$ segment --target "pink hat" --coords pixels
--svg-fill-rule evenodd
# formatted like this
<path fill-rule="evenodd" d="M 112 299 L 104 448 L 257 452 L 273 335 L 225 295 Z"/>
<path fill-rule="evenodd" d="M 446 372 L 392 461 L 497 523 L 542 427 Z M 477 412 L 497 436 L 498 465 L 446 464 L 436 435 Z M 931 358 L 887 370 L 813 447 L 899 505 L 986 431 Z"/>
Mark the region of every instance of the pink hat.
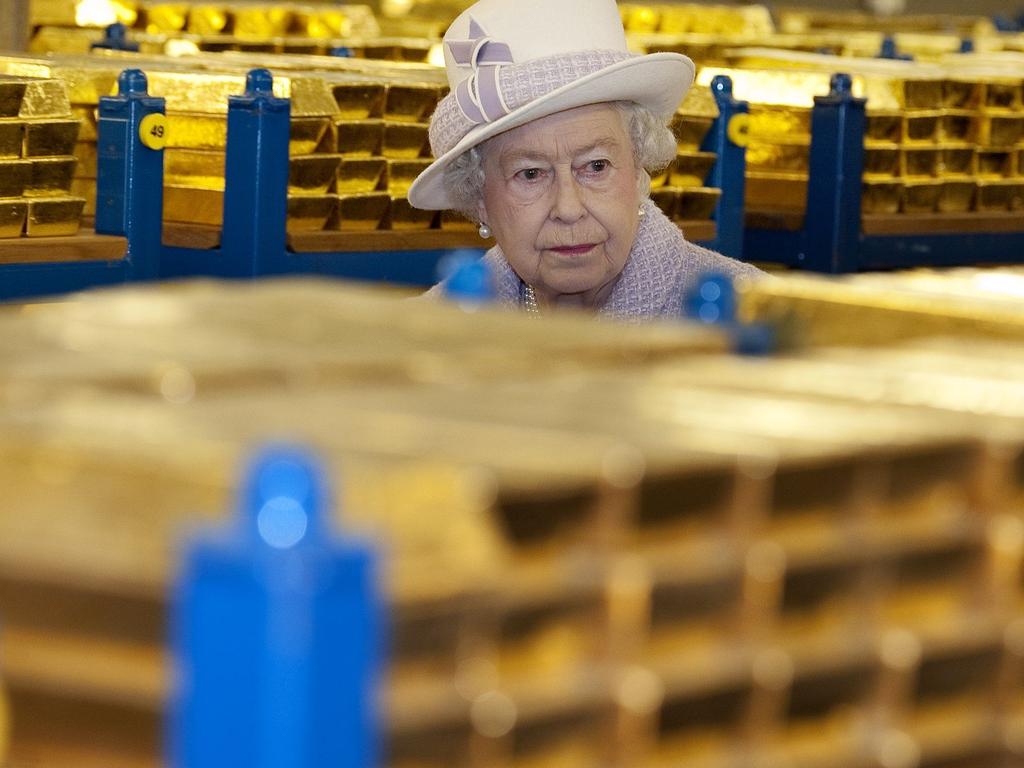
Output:
<path fill-rule="evenodd" d="M 439 102 L 430 122 L 430 141 L 435 160 L 415 181 L 407 193 L 410 204 L 423 209 L 444 209 L 452 207 L 442 183 L 444 168 L 463 152 L 500 133 L 553 113 L 589 104 L 616 101 L 633 101 L 666 118 L 673 113 L 695 78 L 693 61 L 678 53 L 659 53 L 637 56 L 628 51 L 619 12 L 615 0 L 480 0 L 457 17 L 444 36 L 444 52 L 451 92 Z"/>

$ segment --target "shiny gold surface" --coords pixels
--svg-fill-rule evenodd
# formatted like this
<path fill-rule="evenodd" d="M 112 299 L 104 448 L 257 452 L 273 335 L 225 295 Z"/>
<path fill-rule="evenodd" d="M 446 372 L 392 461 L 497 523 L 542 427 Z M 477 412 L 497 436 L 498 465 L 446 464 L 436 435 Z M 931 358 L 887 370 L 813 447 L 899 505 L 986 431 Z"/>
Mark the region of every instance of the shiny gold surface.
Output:
<path fill-rule="evenodd" d="M 939 199 L 945 186 L 943 182 L 935 180 L 916 180 L 908 179 L 903 182 L 903 191 L 901 209 L 906 213 L 914 214 L 919 213 L 929 213 L 937 210 Z"/>
<path fill-rule="evenodd" d="M 216 189 L 204 189 L 165 183 L 163 190 L 163 221 L 216 226 L 222 225 L 223 201 L 223 191 Z"/>
<path fill-rule="evenodd" d="M 336 197 L 332 195 L 289 195 L 287 202 L 287 218 L 286 227 L 288 232 L 318 231 L 324 229 L 328 220 L 336 210 L 337 204 Z"/>
<path fill-rule="evenodd" d="M 79 228 L 85 199 L 69 197 L 35 198 L 28 199 L 28 211 L 25 232 L 28 237 L 62 236 L 75 234 Z"/>
<path fill-rule="evenodd" d="M 316 154 L 314 155 L 292 157 L 289 162 L 289 175 L 288 188 L 289 194 L 326 194 L 335 181 L 342 157 L 336 154 Z"/>
<path fill-rule="evenodd" d="M 383 116 L 387 121 L 398 122 L 423 123 L 429 119 L 442 95 L 444 88 L 431 84 L 405 84 L 395 83 L 388 86 L 385 102 Z"/>
<path fill-rule="evenodd" d="M 361 121 L 340 121 L 335 124 L 337 135 L 337 152 L 346 158 L 363 158 L 382 155 L 384 128 L 383 120 L 363 120 Z"/>
<path fill-rule="evenodd" d="M 944 180 L 940 197 L 939 197 L 937 210 L 941 213 L 967 212 L 973 210 L 976 184 L 973 180 L 962 181 Z"/>
<path fill-rule="evenodd" d="M 388 219 L 390 230 L 424 230 L 430 228 L 435 217 L 436 211 L 418 209 L 411 206 L 404 195 L 394 193 L 389 191 L 391 196 Z"/>
<path fill-rule="evenodd" d="M 70 104 L 66 90 L 62 82 L 55 79 L 45 79 L 31 78 L 26 81 L 26 87 L 19 111 L 17 116 L 27 119 L 54 118 L 67 117 L 70 113 Z"/>
<path fill-rule="evenodd" d="M 978 211 L 1019 211 L 1024 210 L 1024 179 L 1004 179 L 994 180 L 982 179 L 977 182 L 976 206 Z"/>
<path fill-rule="evenodd" d="M 668 179 L 668 185 L 678 187 L 701 187 L 717 159 L 717 155 L 713 152 L 682 151 L 678 153 L 669 170 Z"/>
<path fill-rule="evenodd" d="M 32 160 L 31 176 L 24 192 L 26 197 L 46 196 L 50 197 L 69 192 L 77 161 L 74 156 L 64 157 L 37 158 Z"/>
<path fill-rule="evenodd" d="M 1000 114 L 992 112 L 982 112 L 978 127 L 978 144 L 994 147 L 1010 147 L 1024 140 L 1024 113 L 1010 114 Z"/>
<path fill-rule="evenodd" d="M 224 167 L 225 159 L 224 152 L 219 150 L 203 150 L 168 148 L 164 150 L 164 185 L 192 187 L 211 190 L 224 190 Z"/>
<path fill-rule="evenodd" d="M 892 180 L 873 180 L 866 177 L 862 184 L 861 213 L 872 214 L 893 214 L 899 212 L 903 186 L 903 182 Z"/>
<path fill-rule="evenodd" d="M 795 137 L 784 142 L 778 141 L 769 143 L 753 139 L 747 148 L 747 165 L 754 171 L 766 170 L 786 172 L 807 172 L 809 162 L 810 142 L 809 138 Z M 864 167 L 868 167 L 867 160 Z"/>
<path fill-rule="evenodd" d="M 686 149 L 695 150 L 699 148 L 714 121 L 714 117 L 676 114 L 673 118 L 670 126 L 677 139 L 678 145 L 681 150 Z"/>
<path fill-rule="evenodd" d="M 145 5 L 145 30 L 150 33 L 167 32 L 176 32 L 184 29 L 188 20 L 189 10 L 189 4 L 177 2 L 158 2 Z"/>
<path fill-rule="evenodd" d="M 395 196 L 404 196 L 413 182 L 431 163 L 431 159 L 401 160 L 394 160 L 388 159 L 386 163 L 386 187 L 389 193 Z"/>
<path fill-rule="evenodd" d="M 97 145 L 93 142 L 77 142 L 74 148 L 74 154 L 78 161 L 75 171 L 75 176 L 80 178 L 95 179 L 97 171 Z"/>
<path fill-rule="evenodd" d="M 24 142 L 23 157 L 34 157 L 64 155 L 72 154 L 79 134 L 80 122 L 76 119 L 68 120 L 32 120 L 24 122 Z"/>
<path fill-rule="evenodd" d="M 387 167 L 392 163 L 402 163 L 411 161 L 388 161 L 383 158 L 372 157 L 368 158 L 343 158 L 338 167 L 336 187 L 339 194 L 347 194 L 361 192 L 368 192 L 376 190 L 384 177 Z"/>
<path fill-rule="evenodd" d="M 120 22 L 130 27 L 136 22 L 138 5 L 130 0 L 32 0 L 30 15 L 33 24 L 50 24 L 68 27 L 104 27 L 113 23 Z"/>
<path fill-rule="evenodd" d="M 807 188 L 807 174 L 804 172 L 752 171 L 747 172 L 745 188 L 745 204 L 748 209 L 756 208 L 793 211 L 803 210 L 806 206 Z"/>
<path fill-rule="evenodd" d="M 72 196 L 85 199 L 85 204 L 82 212 L 83 216 L 94 216 L 96 211 L 96 183 L 95 179 L 80 178 L 73 178 L 69 189 Z"/>
<path fill-rule="evenodd" d="M 21 199 L 0 197 L 0 238 L 11 238 L 20 237 L 23 231 L 28 209 L 28 203 Z"/>
<path fill-rule="evenodd" d="M 939 176 L 941 154 L 939 149 L 933 147 L 927 148 L 907 148 L 905 144 L 899 153 L 899 174 L 906 177 Z"/>
<path fill-rule="evenodd" d="M 338 109 L 338 114 L 341 119 L 349 121 L 383 117 L 385 101 L 386 84 L 377 82 L 365 82 L 361 83 L 342 83 L 333 85 L 332 90 Z"/>
<path fill-rule="evenodd" d="M 16 159 L 21 157 L 23 138 L 23 122 L 17 120 L 11 119 L 4 120 L 0 118 L 0 159 Z"/>
<path fill-rule="evenodd" d="M 719 188 L 697 187 L 687 187 L 679 189 L 679 205 L 677 213 L 678 220 L 702 220 L 710 218 L 722 193 Z"/>
<path fill-rule="evenodd" d="M 345 231 L 359 231 L 374 230 L 379 228 L 388 212 L 390 205 L 390 196 L 385 192 L 370 192 L 355 194 L 339 194 L 337 200 L 337 206 L 332 220 L 333 228 Z"/>
<path fill-rule="evenodd" d="M 428 123 L 393 123 L 385 121 L 383 127 L 381 154 L 388 158 L 401 159 L 414 159 L 429 156 L 430 152 L 428 129 Z"/>
<path fill-rule="evenodd" d="M 0 80 L 0 118 L 7 118 L 18 117 L 21 107 L 26 87 L 26 81 L 5 77 Z"/>
<path fill-rule="evenodd" d="M 987 150 L 978 148 L 975 153 L 975 172 L 979 177 L 990 178 L 1010 177 L 1014 175 L 1013 152 L 1006 150 Z"/>
<path fill-rule="evenodd" d="M 31 162 L 26 160 L 5 160 L 0 162 L 0 198 L 19 197 L 23 195 L 25 188 L 31 180 Z"/>

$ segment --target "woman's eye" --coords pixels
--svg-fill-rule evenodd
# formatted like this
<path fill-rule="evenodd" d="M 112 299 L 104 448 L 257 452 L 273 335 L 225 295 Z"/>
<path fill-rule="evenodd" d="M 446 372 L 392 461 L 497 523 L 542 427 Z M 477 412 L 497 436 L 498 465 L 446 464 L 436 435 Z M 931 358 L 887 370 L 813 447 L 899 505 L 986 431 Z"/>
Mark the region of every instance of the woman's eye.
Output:
<path fill-rule="evenodd" d="M 588 170 L 593 173 L 600 173 L 606 170 L 609 166 L 609 161 L 602 159 L 598 159 L 588 163 Z"/>
<path fill-rule="evenodd" d="M 529 168 L 518 171 L 516 175 L 523 180 L 528 181 L 535 181 L 541 178 L 543 172 L 538 168 Z"/>

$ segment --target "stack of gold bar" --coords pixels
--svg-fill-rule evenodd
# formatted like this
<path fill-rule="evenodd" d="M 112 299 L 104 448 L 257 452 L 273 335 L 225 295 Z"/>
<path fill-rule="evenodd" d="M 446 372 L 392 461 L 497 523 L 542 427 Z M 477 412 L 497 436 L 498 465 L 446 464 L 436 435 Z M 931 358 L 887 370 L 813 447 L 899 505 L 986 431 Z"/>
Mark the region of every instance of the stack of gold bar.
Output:
<path fill-rule="evenodd" d="M 706 186 L 707 178 L 717 159 L 716 153 L 701 150 L 702 144 L 712 124 L 720 112 L 709 87 L 693 86 L 688 93 L 673 119 L 672 128 L 678 143 L 677 156 L 664 173 L 652 178 L 651 199 L 672 219 L 678 222 L 709 219 L 721 194 L 721 189 Z"/>
<path fill-rule="evenodd" d="M 880 15 L 851 11 L 813 9 L 805 7 L 780 7 L 775 10 L 779 31 L 790 33 L 805 33 L 826 30 L 833 31 L 852 32 L 868 30 L 886 33 L 954 33 L 962 37 L 978 37 L 995 35 L 996 29 L 991 17 L 981 15 L 925 14 L 900 14 Z"/>
<path fill-rule="evenodd" d="M 79 131 L 79 122 L 71 111 L 63 83 L 59 80 L 24 77 L 0 76 L 0 238 L 27 236 L 34 237 L 75 234 L 79 228 L 84 200 L 71 194 L 72 179 L 76 169 L 76 158 L 72 154 Z"/>
<path fill-rule="evenodd" d="M 222 520 L 230 509 L 235 467 L 251 441 L 282 434 L 311 442 L 339 478 L 340 520 L 379 539 L 390 556 L 385 578 L 395 629 L 383 706 L 390 766 L 552 766 L 892 765 L 894 752 L 920 766 L 1013 764 L 1020 756 L 1024 520 L 1014 505 L 1024 481 L 1006 470 L 1005 449 L 1024 442 L 1024 419 L 994 439 L 991 420 L 884 398 L 868 401 L 759 388 L 755 362 L 729 387 L 702 371 L 728 371 L 720 336 L 674 323 L 632 329 L 569 315 L 541 318 L 399 300 L 369 290 L 301 281 L 225 287 L 213 283 L 93 294 L 62 304 L 0 313 L 0 425 L 0 609 L 5 617 L 1 649 L 13 705 L 12 761 L 154 765 L 171 672 L 163 650 L 165 591 L 173 575 L 177 531 L 190 520 Z"/>
<path fill-rule="evenodd" d="M 747 153 L 748 174 L 747 193 L 748 209 L 805 209 L 810 140 L 810 112 L 814 96 L 827 93 L 830 73 L 842 71 L 854 74 L 854 94 L 868 97 L 863 184 L 862 211 L 869 214 L 986 213 L 1015 211 L 1024 204 L 1018 171 L 1016 146 L 1024 130 L 1024 112 L 1021 108 L 1021 76 L 1009 69 L 959 67 L 834 57 L 748 48 L 734 53 L 735 68 L 704 68 L 697 79 L 702 83 L 723 72 L 733 78 L 737 96 L 752 101 L 751 143 Z"/>

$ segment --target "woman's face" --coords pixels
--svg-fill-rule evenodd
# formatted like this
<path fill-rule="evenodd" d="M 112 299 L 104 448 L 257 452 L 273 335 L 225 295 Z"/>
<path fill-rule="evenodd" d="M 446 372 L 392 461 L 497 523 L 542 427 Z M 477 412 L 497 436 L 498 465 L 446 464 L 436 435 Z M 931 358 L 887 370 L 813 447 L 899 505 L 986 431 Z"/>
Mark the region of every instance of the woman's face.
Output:
<path fill-rule="evenodd" d="M 534 121 L 492 138 L 483 146 L 484 192 L 480 212 L 481 220 L 489 225 L 511 266 L 524 281 L 534 287 L 538 300 L 545 304 L 557 301 L 594 307 L 604 303 L 628 258 L 638 225 L 639 171 L 633 158 L 633 149 L 620 112 L 610 104 L 595 104 L 568 110 Z"/>

